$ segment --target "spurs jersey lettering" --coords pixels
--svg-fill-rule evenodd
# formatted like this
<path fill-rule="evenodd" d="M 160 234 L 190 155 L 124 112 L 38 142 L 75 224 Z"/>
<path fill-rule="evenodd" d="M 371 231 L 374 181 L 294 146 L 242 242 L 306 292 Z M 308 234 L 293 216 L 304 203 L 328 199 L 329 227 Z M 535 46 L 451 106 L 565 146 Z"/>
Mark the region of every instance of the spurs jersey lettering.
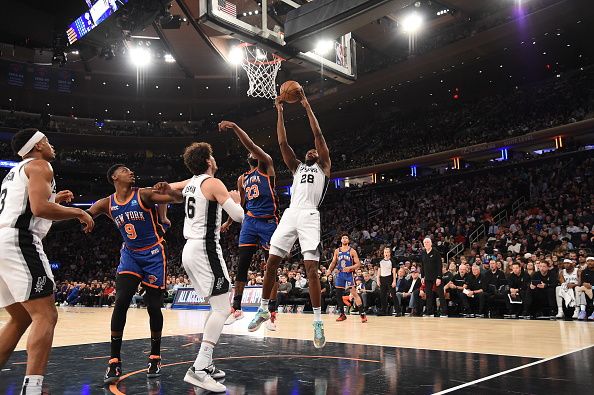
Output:
<path fill-rule="evenodd" d="M 183 234 L 186 239 L 199 239 L 212 240 L 218 242 L 220 238 L 220 230 L 222 214 L 222 206 L 216 201 L 211 201 L 205 198 L 201 190 L 201 184 L 211 176 L 204 174 L 199 176 L 194 176 L 188 184 L 183 190 L 185 213 L 184 229 Z"/>
<path fill-rule="evenodd" d="M 34 159 L 28 159 L 21 162 L 11 169 L 2 182 L 0 189 L 0 228 L 13 228 L 27 231 L 41 239 L 45 237 L 51 226 L 52 221 L 34 216 L 31 210 L 28 192 L 29 180 L 25 173 L 24 166 Z M 48 201 L 55 202 L 56 190 L 55 180 L 52 178 L 51 187 L 51 194 Z"/>
<path fill-rule="evenodd" d="M 564 279 L 564 283 L 566 287 L 567 284 L 578 284 L 578 276 L 577 272 L 578 272 L 577 268 L 574 268 L 572 272 L 568 273 L 566 269 L 562 269 L 562 275 Z"/>
<path fill-rule="evenodd" d="M 328 187 L 329 180 L 324 173 L 318 163 L 308 166 L 304 163 L 300 163 L 294 175 L 290 208 L 318 209 L 321 205 Z"/>

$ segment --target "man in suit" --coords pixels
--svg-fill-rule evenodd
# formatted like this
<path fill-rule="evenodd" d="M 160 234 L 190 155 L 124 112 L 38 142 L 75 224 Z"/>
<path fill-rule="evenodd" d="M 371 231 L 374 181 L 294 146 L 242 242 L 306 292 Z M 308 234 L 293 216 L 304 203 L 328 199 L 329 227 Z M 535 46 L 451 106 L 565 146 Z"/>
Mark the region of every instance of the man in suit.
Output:
<path fill-rule="evenodd" d="M 423 282 L 425 283 L 425 290 L 427 299 L 427 314 L 439 317 L 440 313 L 435 313 L 434 286 L 440 299 L 440 306 L 446 306 L 442 283 L 442 268 L 441 255 L 432 245 L 432 241 L 428 236 L 423 240 L 424 250 L 421 255 L 422 271 Z"/>
<path fill-rule="evenodd" d="M 401 266 L 398 270 L 397 275 L 395 291 L 396 293 L 395 312 L 395 316 L 399 317 L 403 315 L 402 306 L 403 294 L 407 292 L 410 286 L 410 280 L 406 280 L 406 270 Z"/>
<path fill-rule="evenodd" d="M 413 294 L 415 290 L 419 289 L 421 285 L 420 273 L 415 267 L 411 267 L 411 279 L 406 282 L 405 289 L 406 291 L 400 294 L 400 298 L 397 293 L 397 297 L 401 306 L 403 302 L 407 306 L 412 310 L 414 306 Z"/>

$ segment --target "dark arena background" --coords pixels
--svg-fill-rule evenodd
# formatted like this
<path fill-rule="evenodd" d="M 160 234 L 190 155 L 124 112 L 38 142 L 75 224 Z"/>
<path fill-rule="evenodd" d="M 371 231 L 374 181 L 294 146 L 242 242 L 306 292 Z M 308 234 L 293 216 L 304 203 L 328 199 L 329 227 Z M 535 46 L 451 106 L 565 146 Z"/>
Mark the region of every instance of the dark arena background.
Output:
<path fill-rule="evenodd" d="M 205 394 L 214 387 L 233 394 L 590 394 L 594 387 L 594 45 L 594 7 L 591 0 L 92 0 L 46 1 L 4 1 L 0 29 L 0 303 L 0 384 L 0 394 Z M 181 155 L 192 142 L 209 142 L 219 178 L 229 191 L 239 189 L 245 204 L 244 224 L 232 224 L 220 233 L 220 257 L 215 248 L 216 211 L 197 212 L 189 199 L 167 205 L 166 218 L 154 213 L 154 234 L 168 219 L 172 226 L 150 248 L 166 264 L 165 277 L 150 275 L 124 299 L 118 277 L 133 279 L 144 274 L 118 268 L 121 256 L 137 236 L 135 226 L 118 228 L 109 216 L 125 204 L 115 196 L 90 233 L 55 223 L 32 253 L 22 243 L 34 225 L 9 216 L 15 206 L 25 214 L 47 218 L 30 203 L 36 181 L 10 144 L 17 132 L 31 127 L 42 131 L 56 151 L 52 164 L 57 190 L 73 192 L 61 205 L 86 210 L 115 190 L 105 176 L 114 163 L 133 171 L 132 183 L 153 195 L 166 196 L 156 183 L 188 181 L 192 176 Z M 247 326 L 266 311 L 265 268 L 268 242 L 245 243 L 243 236 L 251 220 L 275 226 L 307 177 L 294 180 L 277 133 L 277 114 L 283 115 L 287 138 L 299 162 L 315 146 L 322 162 L 321 130 L 332 159 L 316 228 L 303 231 L 307 218 L 295 222 L 301 243 L 319 237 L 320 265 L 309 266 L 297 242 L 269 278 L 280 282 L 271 320 L 253 332 Z M 228 271 L 213 287 L 230 286 L 230 303 L 239 304 L 235 284 L 240 258 L 249 268 L 239 308 L 223 310 L 227 321 L 211 359 L 226 377 L 206 376 L 216 387 L 196 386 L 183 380 L 207 349 L 202 334 L 218 313 L 194 279 Z M 189 274 L 182 264 L 184 221 L 196 220 L 193 215 L 204 217 L 207 268 Z M 147 360 L 157 356 L 151 318 L 160 311 L 163 316 L 160 372 L 147 378 Z M 237 181 L 250 167 L 245 158 L 261 148 L 274 162 L 274 177 L 261 168 Z M 251 181 L 265 184 L 272 213 L 262 221 L 250 211 L 262 192 Z M 107 384 L 104 378 L 117 341 L 121 341 L 121 373 Z M 112 315 L 119 308 L 128 313 L 122 340 L 114 340 Z M 320 349 L 311 321 L 318 317 L 319 290 L 326 345 Z M 43 248 L 47 257 L 45 276 L 36 278 L 34 268 Z M 15 178 L 25 186 L 23 198 L 11 199 Z M 285 81 L 297 81 L 303 91 L 280 90 Z M 44 140 L 34 140 L 28 149 L 38 155 Z M 344 235 L 349 237 L 348 262 L 342 258 Z M 111 178 L 119 189 L 123 170 L 121 166 Z M 45 357 L 57 312 L 51 355 Z M 254 254 L 244 258 L 247 245 Z M 32 297 L 48 287 L 42 298 Z"/>

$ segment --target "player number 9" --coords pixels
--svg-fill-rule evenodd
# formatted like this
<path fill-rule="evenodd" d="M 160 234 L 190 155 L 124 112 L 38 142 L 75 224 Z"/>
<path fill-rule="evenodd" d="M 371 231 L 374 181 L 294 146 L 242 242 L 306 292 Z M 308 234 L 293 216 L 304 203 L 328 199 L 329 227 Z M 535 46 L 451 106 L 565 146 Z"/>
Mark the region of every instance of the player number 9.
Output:
<path fill-rule="evenodd" d="M 124 228 L 127 235 L 130 240 L 133 240 L 137 238 L 137 234 L 135 228 L 133 224 L 126 224 Z"/>

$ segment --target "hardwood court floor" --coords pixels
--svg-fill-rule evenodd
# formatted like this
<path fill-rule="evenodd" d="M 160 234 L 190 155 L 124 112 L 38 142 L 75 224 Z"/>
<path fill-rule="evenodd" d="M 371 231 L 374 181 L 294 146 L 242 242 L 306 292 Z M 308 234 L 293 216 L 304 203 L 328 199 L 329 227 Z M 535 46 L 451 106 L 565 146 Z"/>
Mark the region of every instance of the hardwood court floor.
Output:
<path fill-rule="evenodd" d="M 369 323 L 361 324 L 357 316 L 350 316 L 345 322 L 337 323 L 334 316 L 324 316 L 328 344 L 323 350 L 316 350 L 312 344 L 311 314 L 279 314 L 279 327 L 275 333 L 261 329 L 255 333 L 248 333 L 246 327 L 254 313 L 247 313 L 245 318 L 226 328 L 214 355 L 217 366 L 228 373 L 224 383 L 230 395 L 267 394 L 318 394 L 322 395 L 357 394 L 444 394 L 452 392 L 466 394 L 568 394 L 594 387 L 594 322 L 524 321 L 449 318 L 369 317 Z M 125 376 L 116 384 L 103 388 L 102 377 L 109 352 L 108 338 L 111 308 L 59 308 L 60 317 L 45 382 L 52 394 L 113 394 L 120 395 L 201 394 L 205 393 L 183 382 L 183 376 L 195 357 L 207 312 L 192 310 L 166 310 L 162 354 L 165 361 L 161 378 L 148 380 L 145 375 L 147 355 L 149 351 L 147 314 L 145 309 L 130 309 L 122 352 Z M 26 360 L 24 339 L 0 374 L 0 394 L 17 394 L 22 381 Z M 7 317 L 5 311 L 0 311 L 0 326 Z"/>
<path fill-rule="evenodd" d="M 367 324 L 360 324 L 358 316 L 350 316 L 346 321 L 339 323 L 334 321 L 335 317 L 323 315 L 327 340 L 333 342 L 476 353 L 541 358 L 545 358 L 594 345 L 594 322 L 523 320 L 399 317 L 380 317 L 370 316 Z M 108 342 L 112 308 L 60 307 L 58 324 L 55 332 L 54 347 Z M 279 314 L 278 327 L 276 333 L 262 329 L 254 333 L 247 332 L 247 325 L 254 313 L 245 313 L 246 317 L 224 328 L 224 334 L 243 335 L 259 338 L 267 337 L 306 340 L 311 340 L 313 334 L 311 314 Z M 163 336 L 201 334 L 207 312 L 194 310 L 163 310 L 164 318 Z M 124 340 L 149 338 L 148 317 L 145 309 L 129 309 Z M 8 319 L 8 314 L 0 309 L 0 325 Z M 26 343 L 25 335 L 15 350 L 24 350 Z"/>

